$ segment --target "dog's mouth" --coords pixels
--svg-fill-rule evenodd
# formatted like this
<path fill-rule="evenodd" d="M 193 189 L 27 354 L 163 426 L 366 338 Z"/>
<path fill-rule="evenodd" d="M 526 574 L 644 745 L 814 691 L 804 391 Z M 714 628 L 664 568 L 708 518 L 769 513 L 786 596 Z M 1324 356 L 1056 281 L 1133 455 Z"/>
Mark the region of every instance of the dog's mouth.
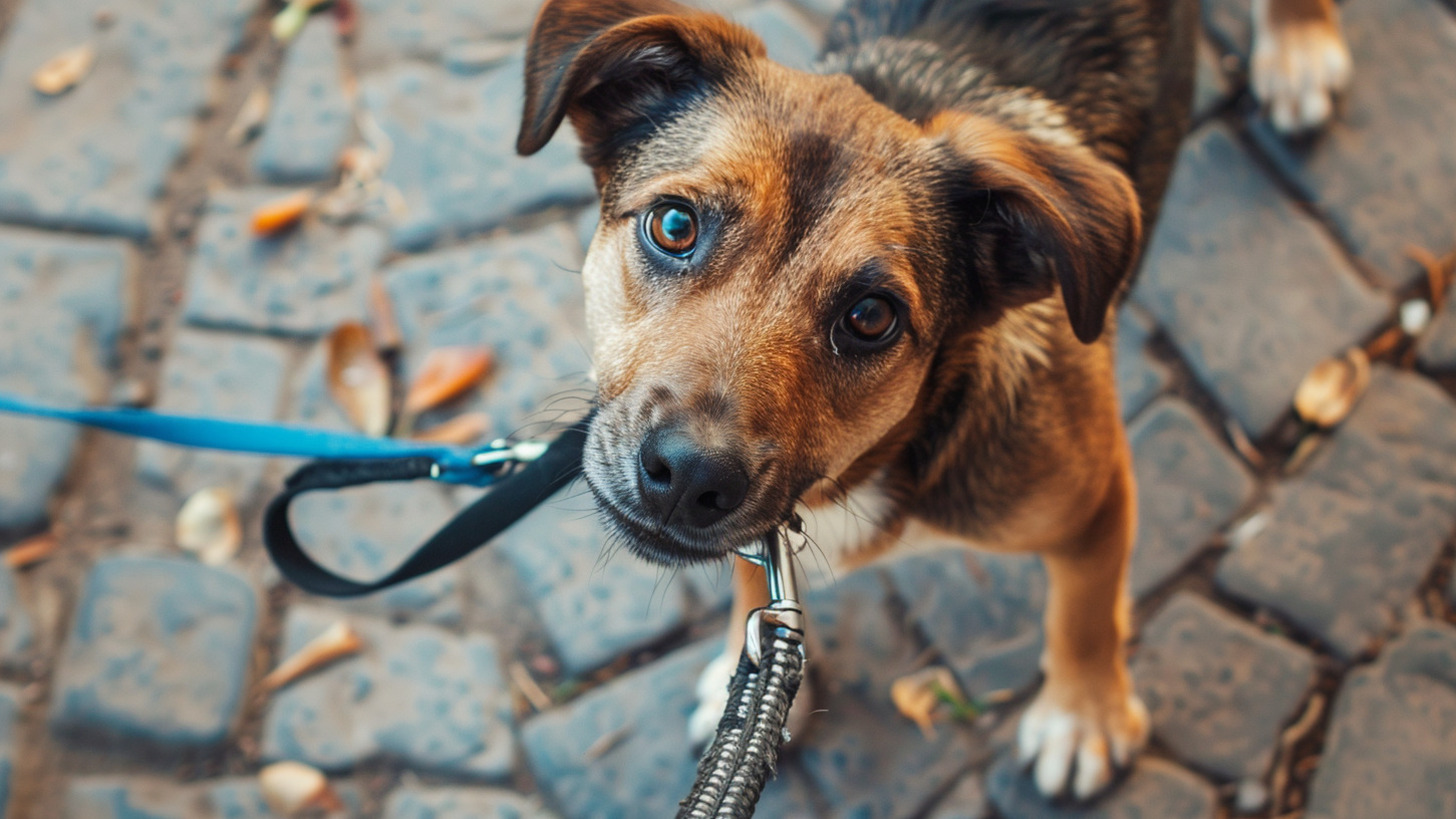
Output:
<path fill-rule="evenodd" d="M 707 563 L 722 560 L 761 537 L 777 526 L 777 521 L 757 525 L 746 523 L 705 536 L 686 536 L 676 528 L 649 520 L 625 510 L 588 478 L 586 482 L 594 496 L 601 515 L 611 535 L 619 539 L 635 556 L 648 561 L 669 566 L 678 566 Z"/>

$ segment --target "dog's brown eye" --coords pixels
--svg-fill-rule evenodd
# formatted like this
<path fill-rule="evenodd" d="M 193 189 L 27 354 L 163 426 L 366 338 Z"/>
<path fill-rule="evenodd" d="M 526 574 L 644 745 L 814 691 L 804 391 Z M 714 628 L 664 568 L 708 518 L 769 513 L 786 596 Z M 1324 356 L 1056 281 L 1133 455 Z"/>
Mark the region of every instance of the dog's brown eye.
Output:
<path fill-rule="evenodd" d="M 896 321 L 895 310 L 888 300 L 879 296 L 869 296 L 856 303 L 844 316 L 843 324 L 853 335 L 864 341 L 874 341 L 885 337 L 895 329 Z"/>
<path fill-rule="evenodd" d="M 686 256 L 692 252 L 696 243 L 698 230 L 696 214 L 688 207 L 679 203 L 664 203 L 655 207 L 648 213 L 647 224 L 647 233 L 652 243 L 663 252 L 676 256 Z"/>

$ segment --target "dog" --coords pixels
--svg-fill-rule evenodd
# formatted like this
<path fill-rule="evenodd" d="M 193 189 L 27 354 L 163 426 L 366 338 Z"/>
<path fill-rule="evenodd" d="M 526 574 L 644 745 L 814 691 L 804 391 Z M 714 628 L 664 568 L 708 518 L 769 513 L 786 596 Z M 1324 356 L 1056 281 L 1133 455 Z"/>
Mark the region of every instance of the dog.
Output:
<path fill-rule="evenodd" d="M 584 474 L 608 527 L 642 558 L 667 564 L 718 561 L 800 513 L 812 540 L 842 567 L 858 566 L 907 541 L 930 535 L 984 548 L 1040 554 L 1049 579 L 1042 686 L 1022 717 L 1017 745 L 1041 793 L 1086 799 L 1102 791 L 1147 741 L 1148 714 L 1133 692 L 1124 659 L 1130 612 L 1125 577 L 1136 517 L 1133 473 L 1113 380 L 1113 324 L 1187 122 L 1198 10 L 1185 0 L 856 0 L 835 20 L 817 70 L 802 73 L 771 62 L 757 36 L 723 18 L 664 0 L 547 0 L 529 37 L 519 153 L 534 154 L 570 119 L 601 196 L 601 218 L 582 273 L 599 395 L 584 454 Z M 1255 0 L 1254 82 L 1280 128 L 1315 126 L 1331 113 L 1330 98 L 1348 79 L 1348 59 L 1329 0 Z M 726 654 L 705 671 L 693 731 L 710 734 L 721 711 L 747 612 L 767 602 L 761 571 L 739 564 Z"/>

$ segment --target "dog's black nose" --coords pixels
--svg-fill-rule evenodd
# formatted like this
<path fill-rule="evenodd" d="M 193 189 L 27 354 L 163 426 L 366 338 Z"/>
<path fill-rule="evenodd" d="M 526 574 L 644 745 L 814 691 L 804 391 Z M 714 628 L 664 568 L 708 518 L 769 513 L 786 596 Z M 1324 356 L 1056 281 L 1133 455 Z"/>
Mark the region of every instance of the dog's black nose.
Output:
<path fill-rule="evenodd" d="M 700 449 L 685 431 L 670 428 L 651 431 L 644 440 L 640 452 L 639 483 L 644 506 L 663 523 L 674 523 L 702 529 L 720 520 L 743 503 L 747 493 L 749 481 L 747 469 L 737 458 L 726 452 Z"/>

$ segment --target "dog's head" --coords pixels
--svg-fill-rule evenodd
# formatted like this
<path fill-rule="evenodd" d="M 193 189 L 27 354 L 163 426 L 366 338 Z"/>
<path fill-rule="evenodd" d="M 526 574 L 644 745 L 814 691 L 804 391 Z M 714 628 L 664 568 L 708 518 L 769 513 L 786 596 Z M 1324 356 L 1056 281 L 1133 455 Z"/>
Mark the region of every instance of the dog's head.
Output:
<path fill-rule="evenodd" d="M 1071 331 L 1085 343 L 1097 338 L 1138 242 L 1137 200 L 1125 175 L 1075 140 L 1043 141 L 984 117 L 952 112 L 913 122 L 884 107 L 846 76 L 807 74 L 772 63 L 756 35 L 723 19 L 664 0 L 548 0 L 533 29 L 527 57 L 525 110 L 517 148 L 525 155 L 539 150 L 567 117 L 575 126 L 601 195 L 601 221 L 584 268 L 588 321 L 599 384 L 599 412 L 586 442 L 585 474 L 608 520 L 643 557 L 676 562 L 718 558 L 783 521 L 799 497 L 820 482 L 852 482 L 911 435 L 934 384 L 930 375 L 949 358 L 973 356 L 978 333 L 992 332 L 1006 311 L 1061 293 Z"/>

